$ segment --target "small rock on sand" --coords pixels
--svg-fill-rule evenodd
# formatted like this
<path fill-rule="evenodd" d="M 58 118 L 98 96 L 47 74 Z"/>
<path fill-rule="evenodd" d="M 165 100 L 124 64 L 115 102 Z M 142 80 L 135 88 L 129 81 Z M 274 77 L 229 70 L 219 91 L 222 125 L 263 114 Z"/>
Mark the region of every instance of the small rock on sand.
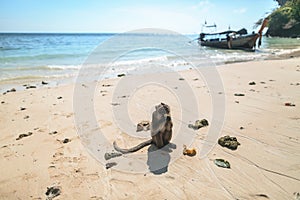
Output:
<path fill-rule="evenodd" d="M 44 81 L 42 81 L 41 84 L 43 85 L 47 85 L 48 83 Z"/>
<path fill-rule="evenodd" d="M 245 94 L 239 93 L 235 93 L 234 96 L 245 96 Z"/>
<path fill-rule="evenodd" d="M 17 89 L 13 88 L 9 90 L 8 90 L 2 94 L 4 95 L 11 92 L 16 92 L 16 90 Z"/>
<path fill-rule="evenodd" d="M 294 192 L 294 196 L 295 200 L 300 200 L 300 193 L 298 192 Z"/>
<path fill-rule="evenodd" d="M 122 156 L 123 154 L 119 152 L 113 152 L 109 153 L 105 153 L 104 157 L 106 161 L 107 160 L 108 160 L 112 158 Z"/>
<path fill-rule="evenodd" d="M 33 132 L 29 132 L 26 134 L 21 134 L 18 136 L 19 137 L 15 139 L 18 140 L 19 140 L 25 137 L 27 137 L 33 134 L 31 133 Z"/>
<path fill-rule="evenodd" d="M 36 88 L 36 86 L 30 85 L 25 87 L 27 88 L 25 89 L 29 89 Z"/>
<path fill-rule="evenodd" d="M 59 133 L 56 131 L 52 131 L 54 132 L 50 132 L 49 135 L 53 135 Z"/>
<path fill-rule="evenodd" d="M 241 144 L 237 141 L 236 137 L 231 137 L 227 135 L 228 136 L 226 136 L 219 138 L 218 143 L 220 145 L 223 147 L 226 147 L 232 150 L 236 150 L 238 146 L 239 145 Z"/>
<path fill-rule="evenodd" d="M 106 163 L 106 169 L 108 169 L 112 167 L 117 165 L 117 163 L 115 162 L 109 162 L 111 163 Z"/>
<path fill-rule="evenodd" d="M 67 138 L 66 137 L 63 141 L 64 144 L 70 142 L 71 140 Z"/>
<path fill-rule="evenodd" d="M 123 73 L 121 74 L 116 75 L 119 77 L 122 77 L 126 75 Z"/>
<path fill-rule="evenodd" d="M 47 190 L 45 194 L 47 196 L 47 200 L 51 200 L 56 197 L 60 195 L 61 193 L 61 187 L 57 186 L 53 186 L 48 188 L 47 186 Z"/>
<path fill-rule="evenodd" d="M 284 106 L 290 106 L 292 107 L 297 106 L 295 104 L 288 102 L 284 104 L 286 105 Z"/>
<path fill-rule="evenodd" d="M 196 155 L 196 149 L 195 148 L 189 149 L 187 149 L 186 145 L 183 145 L 183 155 L 187 155 L 191 157 L 192 157 Z"/>
<path fill-rule="evenodd" d="M 62 99 L 62 97 L 60 96 L 58 97 L 56 98 L 58 99 Z"/>
<path fill-rule="evenodd" d="M 22 111 L 27 109 L 24 107 L 20 107 L 21 112 Z"/>
<path fill-rule="evenodd" d="M 201 128 L 209 125 L 208 121 L 205 119 L 201 119 L 203 120 L 197 120 L 196 119 L 195 124 L 188 124 L 188 127 L 193 129 L 196 130 L 200 129 Z"/>
<path fill-rule="evenodd" d="M 227 161 L 223 159 L 215 159 L 214 162 L 218 167 L 226 168 L 230 168 L 230 163 Z"/>
<path fill-rule="evenodd" d="M 269 199 L 268 195 L 264 194 L 256 194 L 253 196 L 262 197 Z"/>
<path fill-rule="evenodd" d="M 257 84 L 253 81 L 248 83 L 250 84 L 248 85 L 255 85 Z"/>
<path fill-rule="evenodd" d="M 136 132 L 145 131 L 146 131 L 150 130 L 150 122 L 145 120 L 143 121 L 141 121 L 141 122 L 137 124 L 137 127 Z"/>

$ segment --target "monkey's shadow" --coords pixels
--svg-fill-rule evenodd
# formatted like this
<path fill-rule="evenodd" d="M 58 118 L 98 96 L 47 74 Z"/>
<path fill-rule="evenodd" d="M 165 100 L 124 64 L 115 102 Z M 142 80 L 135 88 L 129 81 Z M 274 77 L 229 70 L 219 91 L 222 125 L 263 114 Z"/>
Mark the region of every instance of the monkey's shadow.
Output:
<path fill-rule="evenodd" d="M 148 155 L 147 164 L 150 171 L 151 172 L 156 175 L 162 174 L 167 172 L 168 171 L 168 167 L 170 160 L 170 153 L 174 150 L 172 149 L 176 149 L 176 144 L 170 143 L 163 147 L 164 148 L 159 149 L 154 145 L 152 143 L 148 149 Z"/>

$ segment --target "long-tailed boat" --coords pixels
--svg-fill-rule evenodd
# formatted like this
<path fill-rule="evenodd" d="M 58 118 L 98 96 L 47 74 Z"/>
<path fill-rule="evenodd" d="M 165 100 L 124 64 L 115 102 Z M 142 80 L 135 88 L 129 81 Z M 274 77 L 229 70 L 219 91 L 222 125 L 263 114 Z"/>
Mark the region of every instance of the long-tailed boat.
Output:
<path fill-rule="evenodd" d="M 238 31 L 232 31 L 232 30 L 216 33 L 200 33 L 198 40 L 198 41 L 201 46 L 205 46 L 217 48 L 230 49 L 231 49 L 254 50 L 256 46 L 256 42 L 259 37 L 259 41 L 258 46 L 260 46 L 261 42 L 262 32 L 267 23 L 267 19 L 265 19 L 258 33 L 254 33 L 248 34 L 246 29 L 242 29 Z"/>

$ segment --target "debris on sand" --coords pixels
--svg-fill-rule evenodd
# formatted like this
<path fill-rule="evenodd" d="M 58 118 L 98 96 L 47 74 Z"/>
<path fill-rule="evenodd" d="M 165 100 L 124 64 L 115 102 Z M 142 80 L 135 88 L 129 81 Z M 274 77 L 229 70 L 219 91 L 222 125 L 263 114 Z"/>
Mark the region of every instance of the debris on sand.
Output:
<path fill-rule="evenodd" d="M 235 93 L 234 96 L 245 96 L 245 94 L 239 93 Z"/>
<path fill-rule="evenodd" d="M 110 153 L 105 153 L 104 158 L 106 159 L 104 160 L 109 160 L 109 159 L 117 157 L 122 156 L 122 153 L 118 152 L 112 152 Z"/>
<path fill-rule="evenodd" d="M 208 121 L 205 119 L 201 119 L 203 120 L 197 120 L 196 119 L 195 124 L 189 124 L 188 127 L 193 129 L 196 130 L 200 129 L 201 128 L 209 125 Z"/>
<path fill-rule="evenodd" d="M 112 167 L 117 165 L 117 163 L 115 162 L 109 162 L 111 163 L 106 163 L 106 169 L 108 169 Z"/>
<path fill-rule="evenodd" d="M 11 92 L 16 92 L 16 90 L 17 89 L 13 88 L 9 90 L 8 90 L 2 94 L 4 95 Z"/>
<path fill-rule="evenodd" d="M 136 132 L 145 131 L 151 130 L 150 129 L 150 123 L 151 122 L 144 120 L 137 124 L 137 127 Z"/>
<path fill-rule="evenodd" d="M 293 195 L 294 193 L 295 200 L 300 200 L 300 193 L 298 192 L 294 192 Z"/>
<path fill-rule="evenodd" d="M 66 138 L 62 141 L 64 144 L 70 142 L 71 140 L 67 138 Z"/>
<path fill-rule="evenodd" d="M 47 190 L 45 194 L 46 194 L 47 198 L 45 199 L 50 200 L 51 200 L 56 197 L 60 195 L 61 193 L 61 187 L 57 186 L 55 186 L 48 188 L 47 186 Z"/>
<path fill-rule="evenodd" d="M 57 131 L 52 131 L 54 132 L 50 132 L 49 135 L 54 135 L 58 133 Z"/>
<path fill-rule="evenodd" d="M 263 197 L 267 199 L 269 199 L 268 195 L 264 194 L 256 194 L 253 196 L 259 197 Z"/>
<path fill-rule="evenodd" d="M 21 134 L 18 136 L 19 137 L 15 139 L 18 140 L 19 140 L 25 137 L 27 137 L 33 134 L 32 132 L 28 132 L 27 134 Z"/>
<path fill-rule="evenodd" d="M 218 143 L 220 145 L 223 147 L 226 147 L 232 150 L 236 150 L 239 144 L 240 146 L 240 143 L 238 142 L 236 137 L 231 137 L 227 135 L 228 136 L 226 136 L 219 138 Z"/>
<path fill-rule="evenodd" d="M 191 156 L 191 157 L 196 155 L 196 149 L 195 148 L 189 149 L 187 149 L 186 145 L 183 145 L 183 155 L 186 155 Z"/>
<path fill-rule="evenodd" d="M 26 89 L 32 89 L 37 87 L 33 85 L 28 85 L 30 86 L 26 86 Z"/>
<path fill-rule="evenodd" d="M 292 107 L 297 106 L 295 104 L 288 102 L 284 104 L 286 105 L 284 106 L 290 106 Z"/>
<path fill-rule="evenodd" d="M 16 92 L 16 90 L 17 89 L 13 88 L 7 91 L 8 92 Z"/>
<path fill-rule="evenodd" d="M 122 74 L 119 74 L 116 76 L 121 77 L 126 76 L 123 72 Z"/>
<path fill-rule="evenodd" d="M 20 107 L 21 112 L 22 111 L 27 109 L 23 107 Z"/>
<path fill-rule="evenodd" d="M 214 162 L 218 167 L 229 168 L 230 168 L 230 163 L 227 161 L 223 159 L 215 159 Z"/>
<path fill-rule="evenodd" d="M 295 83 L 290 83 L 290 85 L 292 85 L 299 86 L 300 84 L 298 81 L 297 83 L 293 84 Z"/>

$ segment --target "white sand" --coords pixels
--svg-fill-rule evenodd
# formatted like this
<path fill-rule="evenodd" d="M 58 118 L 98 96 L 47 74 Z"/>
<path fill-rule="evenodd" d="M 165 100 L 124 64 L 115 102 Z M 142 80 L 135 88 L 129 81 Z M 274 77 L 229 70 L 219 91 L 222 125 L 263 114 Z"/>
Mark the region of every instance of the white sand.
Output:
<path fill-rule="evenodd" d="M 77 134 L 74 116 L 73 95 L 74 85 L 51 88 L 46 87 L 8 93 L 0 97 L 0 123 L 0 199 L 45 199 L 47 187 L 56 185 L 62 187 L 62 193 L 54 199 L 267 199 L 294 199 L 294 192 L 300 192 L 300 125 L 300 84 L 300 61 L 299 57 L 294 59 L 261 61 L 233 64 L 218 67 L 225 91 L 217 95 L 225 95 L 225 120 L 220 136 L 226 135 L 235 136 L 241 144 L 235 152 L 220 146 L 214 140 L 213 149 L 203 158 L 182 156 L 169 163 L 167 172 L 157 175 L 149 171 L 143 173 L 119 171 L 127 156 L 109 160 L 119 164 L 108 170 L 91 155 L 83 144 L 87 144 L 92 141 L 81 141 Z M 154 105 L 164 102 L 170 105 L 174 126 L 174 133 L 172 142 L 177 141 L 175 151 L 169 155 L 173 158 L 183 150 L 179 140 L 183 133 L 180 132 L 182 126 L 186 127 L 189 122 L 182 120 L 182 100 L 165 88 L 158 85 L 140 87 L 135 93 L 125 94 L 131 96 L 128 106 L 128 112 L 132 122 L 129 127 L 133 128 L 141 120 L 150 120 Z M 119 145 L 129 147 L 144 141 L 146 136 L 151 134 L 141 132 L 140 138 L 130 136 L 120 130 L 111 110 L 124 105 L 111 105 L 116 99 L 111 100 L 120 77 L 97 84 L 94 102 L 95 116 L 99 126 L 95 130 L 87 124 L 82 128 L 103 134 L 110 144 L 116 139 Z M 163 76 L 170 84 L 179 90 L 184 82 L 190 83 L 197 97 L 199 105 L 199 118 L 205 118 L 211 121 L 213 108 L 211 96 L 203 80 L 193 80 L 199 77 L 194 70 L 179 72 L 186 80 L 172 80 L 167 74 Z M 186 141 L 191 141 L 188 146 L 200 152 L 203 143 L 207 142 L 207 134 L 212 125 L 196 131 L 188 129 L 185 133 L 196 137 Z M 213 161 L 216 157 L 230 161 L 231 169 L 218 168 Z M 142 156 L 141 162 L 146 166 L 148 147 L 134 154 Z M 16 140 L 20 134 L 32 132 L 32 135 Z M 285 106 L 286 101 L 297 105 L 293 107 Z M 245 96 L 238 97 L 233 94 L 242 92 Z M 110 87 L 102 87 L 103 83 L 113 85 Z M 71 139 L 68 143 L 61 142 L 66 138 Z M 248 85 L 253 80 L 257 85 Z M 189 120 L 197 120 L 193 115 Z M 48 134 L 57 130 L 57 134 Z M 27 109 L 21 111 L 20 106 Z M 28 120 L 23 118 L 29 116 Z"/>

